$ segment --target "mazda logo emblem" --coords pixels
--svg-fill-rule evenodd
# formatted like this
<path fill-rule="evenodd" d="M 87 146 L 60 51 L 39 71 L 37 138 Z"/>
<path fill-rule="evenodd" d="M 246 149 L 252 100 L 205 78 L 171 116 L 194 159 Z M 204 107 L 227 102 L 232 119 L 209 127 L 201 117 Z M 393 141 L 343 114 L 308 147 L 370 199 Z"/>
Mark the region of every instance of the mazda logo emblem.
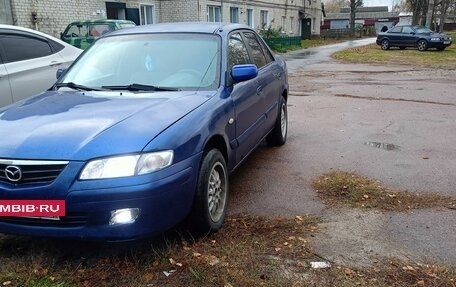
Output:
<path fill-rule="evenodd" d="M 12 182 L 17 182 L 21 180 L 22 178 L 22 172 L 20 168 L 16 166 L 7 166 L 5 169 L 5 174 L 6 178 Z"/>

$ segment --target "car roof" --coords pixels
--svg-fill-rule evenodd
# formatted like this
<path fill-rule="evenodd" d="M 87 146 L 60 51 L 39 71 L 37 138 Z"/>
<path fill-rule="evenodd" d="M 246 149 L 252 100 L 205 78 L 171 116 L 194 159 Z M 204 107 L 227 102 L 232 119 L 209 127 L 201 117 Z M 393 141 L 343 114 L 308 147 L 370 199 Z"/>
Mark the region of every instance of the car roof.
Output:
<path fill-rule="evenodd" d="M 74 21 L 69 24 L 69 25 L 78 24 L 89 24 L 93 23 L 97 24 L 102 23 L 106 24 L 107 23 L 115 23 L 128 24 L 133 23 L 134 25 L 134 22 L 129 20 L 108 19 L 96 19 L 94 20 L 84 20 Z"/>
<path fill-rule="evenodd" d="M 160 33 L 164 32 L 181 33 L 205 33 L 209 34 L 224 33 L 228 33 L 233 30 L 240 29 L 252 29 L 246 25 L 240 24 L 227 23 L 209 22 L 176 22 L 174 23 L 165 23 L 145 25 L 124 29 L 118 30 L 111 32 L 108 36 L 118 35 L 122 35 L 144 33 Z"/>
<path fill-rule="evenodd" d="M 57 38 L 45 33 L 35 30 L 19 26 L 9 25 L 4 24 L 0 24 L 0 29 L 12 30 L 22 32 L 27 32 L 33 34 L 50 39 L 51 40 L 67 47 L 73 48 L 74 47 L 65 42 Z"/>

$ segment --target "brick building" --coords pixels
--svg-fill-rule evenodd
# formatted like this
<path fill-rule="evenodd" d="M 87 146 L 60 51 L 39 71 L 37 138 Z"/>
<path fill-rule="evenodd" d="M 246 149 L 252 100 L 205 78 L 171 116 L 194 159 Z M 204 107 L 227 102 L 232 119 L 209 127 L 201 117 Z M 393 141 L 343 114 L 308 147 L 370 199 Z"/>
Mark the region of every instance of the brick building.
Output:
<path fill-rule="evenodd" d="M 148 24 L 164 22 L 198 21 L 225 22 L 233 22 L 244 23 L 258 30 L 266 27 L 281 28 L 286 35 L 308 35 L 320 33 L 321 13 L 321 0 L 186 0 L 113 0 L 109 1 L 93 0 L 0 0 L 0 23 L 12 24 L 35 29 L 58 37 L 68 23 L 77 20 L 84 20 L 104 18 L 115 19 L 128 19 L 140 24 Z"/>

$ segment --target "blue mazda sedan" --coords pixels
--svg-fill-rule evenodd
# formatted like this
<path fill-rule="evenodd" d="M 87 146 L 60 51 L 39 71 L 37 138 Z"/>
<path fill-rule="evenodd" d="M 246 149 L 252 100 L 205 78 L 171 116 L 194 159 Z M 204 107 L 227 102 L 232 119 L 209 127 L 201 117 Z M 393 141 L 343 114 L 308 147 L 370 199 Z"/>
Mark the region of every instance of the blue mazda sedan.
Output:
<path fill-rule="evenodd" d="M 0 232 L 25 235 L 112 240 L 127 240 L 160 233 L 186 219 L 196 231 L 215 232 L 221 227 L 226 214 L 229 190 L 229 176 L 264 139 L 271 146 L 280 146 L 286 142 L 288 126 L 287 115 L 288 86 L 286 64 L 281 58 L 273 54 L 262 39 L 246 25 L 211 23 L 175 23 L 144 26 L 116 31 L 101 38 L 82 54 L 48 91 L 0 110 Z M 60 202 L 60 211 L 50 205 L 42 203 Z"/>

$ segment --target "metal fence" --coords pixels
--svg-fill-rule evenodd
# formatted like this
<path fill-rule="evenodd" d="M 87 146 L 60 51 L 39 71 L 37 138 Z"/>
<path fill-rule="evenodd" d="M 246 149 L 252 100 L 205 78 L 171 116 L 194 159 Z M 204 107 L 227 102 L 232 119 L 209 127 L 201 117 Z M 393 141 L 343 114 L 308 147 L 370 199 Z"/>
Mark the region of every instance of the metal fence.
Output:
<path fill-rule="evenodd" d="M 271 48 L 274 50 L 278 50 L 285 49 L 289 47 L 297 46 L 301 46 L 301 37 L 273 37 L 275 38 L 270 38 L 264 39 L 269 46 Z"/>

